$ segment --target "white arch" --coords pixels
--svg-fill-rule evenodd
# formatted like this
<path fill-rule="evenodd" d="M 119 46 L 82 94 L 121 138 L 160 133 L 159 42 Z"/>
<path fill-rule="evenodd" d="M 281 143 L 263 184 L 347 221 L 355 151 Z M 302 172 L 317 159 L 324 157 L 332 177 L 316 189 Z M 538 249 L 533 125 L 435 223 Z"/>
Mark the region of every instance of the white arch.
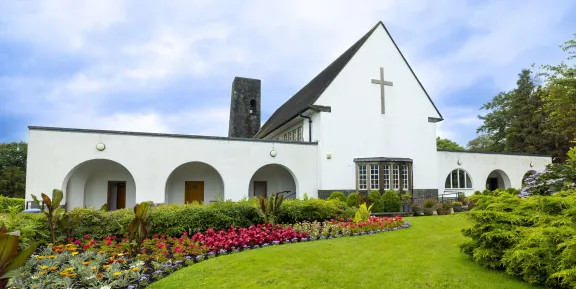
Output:
<path fill-rule="evenodd" d="M 260 167 L 253 173 L 248 186 L 248 197 L 254 197 L 254 181 L 267 181 L 267 194 L 287 191 L 294 192 L 294 197 L 298 198 L 298 180 L 292 171 L 284 165 L 276 163 L 270 163 Z"/>
<path fill-rule="evenodd" d="M 504 171 L 499 169 L 494 169 L 496 170 L 491 171 L 486 178 L 486 189 L 494 189 L 490 186 L 496 185 L 495 188 L 506 189 L 510 188 L 511 186 L 511 182 L 508 176 Z M 492 185 L 491 182 L 495 182 Z"/>
<path fill-rule="evenodd" d="M 521 186 L 524 187 L 525 185 L 525 179 L 534 174 L 535 172 L 536 174 L 536 171 L 531 169 L 532 170 L 525 171 L 527 172 L 523 174 L 521 181 Z"/>
<path fill-rule="evenodd" d="M 213 166 L 207 163 L 199 161 L 189 161 L 181 164 L 172 170 L 172 171 L 168 176 L 165 183 L 165 203 L 184 203 L 185 186 L 185 182 L 190 181 L 196 181 L 203 182 L 204 188 L 204 203 L 208 203 L 211 201 L 215 201 L 220 198 L 225 199 L 225 191 L 223 179 L 219 171 Z"/>
<path fill-rule="evenodd" d="M 62 184 L 62 190 L 65 196 L 67 208 L 82 207 L 94 207 L 98 208 L 109 201 L 110 182 L 125 183 L 126 194 L 125 201 L 125 208 L 134 207 L 136 195 L 136 185 L 132 173 L 122 164 L 114 160 L 102 158 L 96 158 L 81 162 L 73 167 L 65 177 Z"/>

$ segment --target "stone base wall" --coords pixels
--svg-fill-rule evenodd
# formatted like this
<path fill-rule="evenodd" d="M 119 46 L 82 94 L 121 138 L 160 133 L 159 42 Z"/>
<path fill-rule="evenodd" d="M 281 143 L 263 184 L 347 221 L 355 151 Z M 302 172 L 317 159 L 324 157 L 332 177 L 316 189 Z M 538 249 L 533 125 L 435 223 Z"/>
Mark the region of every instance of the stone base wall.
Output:
<path fill-rule="evenodd" d="M 438 199 L 438 189 L 414 189 L 413 192 L 413 198 L 416 199 Z"/>

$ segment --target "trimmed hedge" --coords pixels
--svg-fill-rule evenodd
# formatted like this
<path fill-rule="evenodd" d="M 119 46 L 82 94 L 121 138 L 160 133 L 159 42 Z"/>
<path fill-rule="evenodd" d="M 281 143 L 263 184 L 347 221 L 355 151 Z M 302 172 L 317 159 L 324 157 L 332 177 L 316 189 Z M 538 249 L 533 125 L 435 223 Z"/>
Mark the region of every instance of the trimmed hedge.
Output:
<path fill-rule="evenodd" d="M 315 221 L 322 221 L 331 219 L 348 218 L 353 217 L 357 209 L 348 207 L 346 203 L 336 200 L 326 200 L 316 199 L 305 201 L 296 199 L 294 200 L 285 200 L 282 205 L 281 212 L 279 218 L 279 223 L 292 224 L 297 222 L 308 221 L 310 222 Z"/>
<path fill-rule="evenodd" d="M 25 200 L 21 198 L 13 198 L 5 197 L 0 195 L 0 210 L 1 212 L 5 212 L 9 209 L 7 208 L 14 206 L 18 206 L 20 211 L 24 210 L 25 206 Z"/>
<path fill-rule="evenodd" d="M 150 234 L 178 236 L 185 232 L 191 234 L 213 228 L 214 230 L 227 229 L 231 226 L 240 227 L 246 227 L 264 222 L 257 212 L 258 204 L 256 199 L 248 201 L 235 202 L 227 201 L 205 205 L 191 204 L 179 204 L 161 205 L 152 207 L 150 215 L 153 225 Z M 85 234 L 99 239 L 112 235 L 121 236 L 125 234 L 128 225 L 134 216 L 132 208 L 113 211 L 104 211 L 92 208 L 85 209 L 73 209 L 66 213 L 73 225 L 69 235 L 75 238 L 82 238 Z M 278 223 L 290 224 L 303 221 L 322 221 L 332 219 L 352 217 L 357 209 L 350 208 L 343 202 L 334 200 L 328 201 L 316 199 L 308 200 L 285 200 L 282 205 Z M 48 241 L 49 232 L 46 218 L 44 214 L 20 213 L 15 217 L 11 217 L 10 230 L 21 230 L 26 239 Z M 10 219 L 10 214 L 0 215 L 0 221 Z M 65 237 L 66 232 L 59 232 L 61 238 Z M 21 229 L 26 226 L 26 230 Z"/>

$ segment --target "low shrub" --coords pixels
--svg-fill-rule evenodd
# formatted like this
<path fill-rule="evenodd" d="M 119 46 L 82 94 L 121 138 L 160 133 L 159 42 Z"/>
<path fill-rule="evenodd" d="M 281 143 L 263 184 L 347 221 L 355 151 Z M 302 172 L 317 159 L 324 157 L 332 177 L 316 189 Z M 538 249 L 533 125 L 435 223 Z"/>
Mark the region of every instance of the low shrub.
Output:
<path fill-rule="evenodd" d="M 398 197 L 398 193 L 392 190 L 387 190 L 389 191 L 385 191 L 380 200 L 381 204 L 381 206 L 384 212 L 399 212 L 401 209 L 402 204 L 399 195 Z"/>
<path fill-rule="evenodd" d="M 290 224 L 303 221 L 322 221 L 330 219 L 351 218 L 357 210 L 348 206 L 343 202 L 335 200 L 313 200 L 305 201 L 296 199 L 294 200 L 285 200 L 282 206 L 279 218 L 279 223 Z"/>
<path fill-rule="evenodd" d="M 20 238 L 19 247 L 24 248 L 36 241 L 48 241 L 50 238 L 50 233 L 47 220 L 45 214 L 27 213 L 22 213 L 17 210 L 13 210 L 0 216 L 0 222 L 4 223 L 9 231 L 20 231 Z"/>
<path fill-rule="evenodd" d="M 379 192 L 375 190 L 372 190 L 368 195 L 368 200 L 372 207 L 372 211 L 375 212 L 384 212 L 383 204 L 381 201 L 381 196 Z"/>
<path fill-rule="evenodd" d="M 219 202 L 206 205 L 192 204 L 172 204 L 153 206 L 150 211 L 150 218 L 153 224 L 149 234 L 165 234 L 169 236 L 178 236 L 185 232 L 191 235 L 197 232 L 207 231 L 210 227 L 215 230 L 225 230 L 231 226 L 238 227 L 247 227 L 264 222 L 257 212 L 257 204 L 256 200 L 235 202 Z M 77 208 L 69 211 L 65 214 L 71 223 L 70 229 L 56 228 L 57 241 L 62 241 L 66 238 L 81 238 L 85 235 L 89 235 L 99 239 L 109 236 L 125 236 L 128 225 L 134 217 L 133 208 L 110 211 L 105 211 L 92 208 Z M 278 218 L 278 223 L 289 224 L 304 221 L 322 221 L 330 219 L 351 218 L 357 209 L 349 207 L 343 202 L 335 200 L 324 200 L 316 199 L 302 200 L 296 199 L 294 200 L 285 200 L 282 204 Z M 23 233 L 21 239 L 24 244 L 29 244 L 32 240 L 50 241 L 50 232 L 45 214 L 17 213 L 13 215 L 7 213 L 0 216 L 0 221 L 4 221 L 9 230 L 19 230 Z"/>
<path fill-rule="evenodd" d="M 358 198 L 358 193 L 354 192 L 348 195 L 346 199 L 346 204 L 350 207 L 358 207 L 358 205 L 359 205 L 357 200 Z"/>
<path fill-rule="evenodd" d="M 347 199 L 343 192 L 335 191 L 333 192 L 332 192 L 328 198 L 328 200 L 337 200 L 342 202 L 346 202 Z"/>
<path fill-rule="evenodd" d="M 508 274 L 517 276 L 532 284 L 540 284 L 558 288 L 576 288 L 576 240 L 576 189 L 566 191 L 559 192 L 549 196 L 535 195 L 524 198 L 519 197 L 517 191 L 511 190 L 498 190 L 491 192 L 485 192 L 469 197 L 477 206 L 468 214 L 473 221 L 473 226 L 463 230 L 463 234 L 471 240 L 461 245 L 461 249 L 478 263 L 487 267 L 505 270 Z"/>
<path fill-rule="evenodd" d="M 25 200 L 21 198 L 11 198 L 0 195 L 0 210 L 1 212 L 5 212 L 11 207 L 17 206 L 18 210 L 20 211 L 24 210 L 25 206 Z"/>

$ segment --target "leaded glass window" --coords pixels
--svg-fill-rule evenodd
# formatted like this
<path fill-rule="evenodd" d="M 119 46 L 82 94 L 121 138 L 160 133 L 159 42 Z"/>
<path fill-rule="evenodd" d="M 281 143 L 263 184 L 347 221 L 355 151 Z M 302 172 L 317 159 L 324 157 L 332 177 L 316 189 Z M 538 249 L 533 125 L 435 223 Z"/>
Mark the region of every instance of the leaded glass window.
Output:
<path fill-rule="evenodd" d="M 359 189 L 362 190 L 366 190 L 367 188 L 367 170 L 366 165 L 361 165 L 359 166 L 358 167 L 358 179 Z"/>
<path fill-rule="evenodd" d="M 472 181 L 470 176 L 465 170 L 461 169 L 454 169 L 447 177 L 445 183 L 445 188 L 448 189 L 472 189 Z"/>
<path fill-rule="evenodd" d="M 377 165 L 371 165 L 370 168 L 370 189 L 373 190 L 378 190 L 379 188 L 379 166 Z"/>

